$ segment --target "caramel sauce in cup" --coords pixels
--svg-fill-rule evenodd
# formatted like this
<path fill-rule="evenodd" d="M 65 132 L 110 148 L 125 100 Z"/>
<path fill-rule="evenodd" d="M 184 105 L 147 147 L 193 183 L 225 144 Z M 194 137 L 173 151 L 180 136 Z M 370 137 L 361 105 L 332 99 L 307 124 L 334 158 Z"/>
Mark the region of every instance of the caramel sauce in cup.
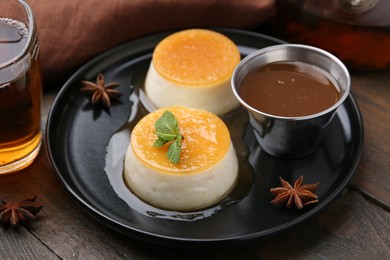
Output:
<path fill-rule="evenodd" d="M 323 50 L 311 46 L 295 44 L 282 44 L 257 50 L 243 59 L 237 67 L 232 78 L 232 85 L 233 91 L 240 103 L 248 110 L 251 124 L 257 140 L 264 151 L 273 156 L 287 158 L 301 158 L 313 153 L 321 143 L 324 134 L 338 107 L 342 104 L 349 94 L 350 90 L 350 75 L 344 64 L 333 55 Z"/>

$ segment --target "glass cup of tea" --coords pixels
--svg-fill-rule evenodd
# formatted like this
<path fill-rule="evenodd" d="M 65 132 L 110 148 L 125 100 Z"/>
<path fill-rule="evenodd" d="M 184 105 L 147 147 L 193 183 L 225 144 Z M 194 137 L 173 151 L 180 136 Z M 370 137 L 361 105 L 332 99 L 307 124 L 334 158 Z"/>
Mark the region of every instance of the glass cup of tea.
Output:
<path fill-rule="evenodd" d="M 39 53 L 39 44 L 34 16 L 30 7 L 25 1 L 19 0 L 1 0 L 0 3 L 0 175 L 18 171 L 30 165 L 39 152 L 41 144 L 41 114 L 42 86 L 41 73 L 38 55 Z"/>
<path fill-rule="evenodd" d="M 255 137 L 263 150 L 272 156 L 293 159 L 307 156 L 316 151 L 322 141 L 328 125 L 334 116 L 337 109 L 350 94 L 350 75 L 344 64 L 333 55 L 321 49 L 311 46 L 296 44 L 280 44 L 255 51 L 243 59 L 236 68 L 232 76 L 232 87 L 235 95 L 243 106 L 249 113 L 249 120 L 254 130 Z"/>

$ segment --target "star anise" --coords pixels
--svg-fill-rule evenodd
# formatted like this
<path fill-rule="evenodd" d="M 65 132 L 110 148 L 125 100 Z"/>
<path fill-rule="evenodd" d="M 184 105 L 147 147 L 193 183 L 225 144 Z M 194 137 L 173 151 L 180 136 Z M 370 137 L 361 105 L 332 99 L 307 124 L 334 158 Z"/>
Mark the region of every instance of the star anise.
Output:
<path fill-rule="evenodd" d="M 277 197 L 270 202 L 279 205 L 285 205 L 290 209 L 294 204 L 300 209 L 309 204 L 318 203 L 318 197 L 314 192 L 318 189 L 319 182 L 312 184 L 302 184 L 303 180 L 303 176 L 299 176 L 301 177 L 295 181 L 294 186 L 292 186 L 286 181 L 282 177 L 278 177 L 283 187 L 271 188 L 270 192 Z"/>
<path fill-rule="evenodd" d="M 16 228 L 22 223 L 26 223 L 30 221 L 35 219 L 35 215 L 40 211 L 43 205 L 35 202 L 36 196 L 31 197 L 26 197 L 17 202 L 9 202 L 5 200 L 2 200 L 2 204 L 0 204 L 0 226 L 7 227 L 10 225 L 11 227 Z"/>
<path fill-rule="evenodd" d="M 113 89 L 117 87 L 121 84 L 114 82 L 113 82 L 106 84 L 105 83 L 104 75 L 100 72 L 97 77 L 96 83 L 89 81 L 84 80 L 81 82 L 85 85 L 79 90 L 83 93 L 92 95 L 92 99 L 91 100 L 93 104 L 98 104 L 96 103 L 102 102 L 106 107 L 110 107 L 111 105 L 111 99 L 116 98 L 117 98 L 122 95 L 122 93 L 116 90 Z"/>

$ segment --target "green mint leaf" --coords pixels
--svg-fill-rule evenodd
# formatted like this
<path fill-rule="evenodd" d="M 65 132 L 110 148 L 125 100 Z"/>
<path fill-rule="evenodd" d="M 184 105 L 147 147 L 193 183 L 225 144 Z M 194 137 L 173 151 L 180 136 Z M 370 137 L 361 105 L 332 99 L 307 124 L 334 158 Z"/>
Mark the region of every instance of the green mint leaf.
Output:
<path fill-rule="evenodd" d="M 164 132 L 155 131 L 155 133 L 158 137 L 160 139 L 166 142 L 168 142 L 174 140 L 176 138 L 177 134 L 168 133 Z"/>
<path fill-rule="evenodd" d="M 175 164 L 177 164 L 180 162 L 181 144 L 181 135 L 179 135 L 174 142 L 171 143 L 168 149 L 167 156 L 170 161 Z"/>
<path fill-rule="evenodd" d="M 159 138 L 153 143 L 153 147 L 161 147 L 165 145 L 165 144 L 169 141 Z"/>
<path fill-rule="evenodd" d="M 178 123 L 172 112 L 166 110 L 161 117 L 156 121 L 155 126 L 155 133 L 158 138 L 153 144 L 154 147 L 161 147 L 170 142 L 167 153 L 167 157 L 172 163 L 176 164 L 180 162 L 180 158 L 182 137 L 179 130 Z"/>
<path fill-rule="evenodd" d="M 156 121 L 155 125 L 155 129 L 158 136 L 160 137 L 160 136 L 164 139 L 166 138 L 172 140 L 179 134 L 179 129 L 177 121 L 172 112 L 168 111 L 165 111 L 161 117 Z"/>

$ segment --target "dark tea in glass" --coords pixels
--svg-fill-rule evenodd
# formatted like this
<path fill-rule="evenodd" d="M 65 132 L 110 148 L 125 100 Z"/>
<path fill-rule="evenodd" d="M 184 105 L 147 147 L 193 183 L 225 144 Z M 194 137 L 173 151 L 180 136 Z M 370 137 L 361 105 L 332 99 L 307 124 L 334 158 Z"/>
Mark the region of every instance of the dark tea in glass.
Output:
<path fill-rule="evenodd" d="M 41 110 L 42 90 L 40 66 L 38 56 L 39 48 L 39 44 L 35 28 L 34 19 L 30 9 L 24 1 L 8 0 L 0 4 L 0 175 L 20 170 L 30 165 L 38 153 L 41 143 Z"/>

